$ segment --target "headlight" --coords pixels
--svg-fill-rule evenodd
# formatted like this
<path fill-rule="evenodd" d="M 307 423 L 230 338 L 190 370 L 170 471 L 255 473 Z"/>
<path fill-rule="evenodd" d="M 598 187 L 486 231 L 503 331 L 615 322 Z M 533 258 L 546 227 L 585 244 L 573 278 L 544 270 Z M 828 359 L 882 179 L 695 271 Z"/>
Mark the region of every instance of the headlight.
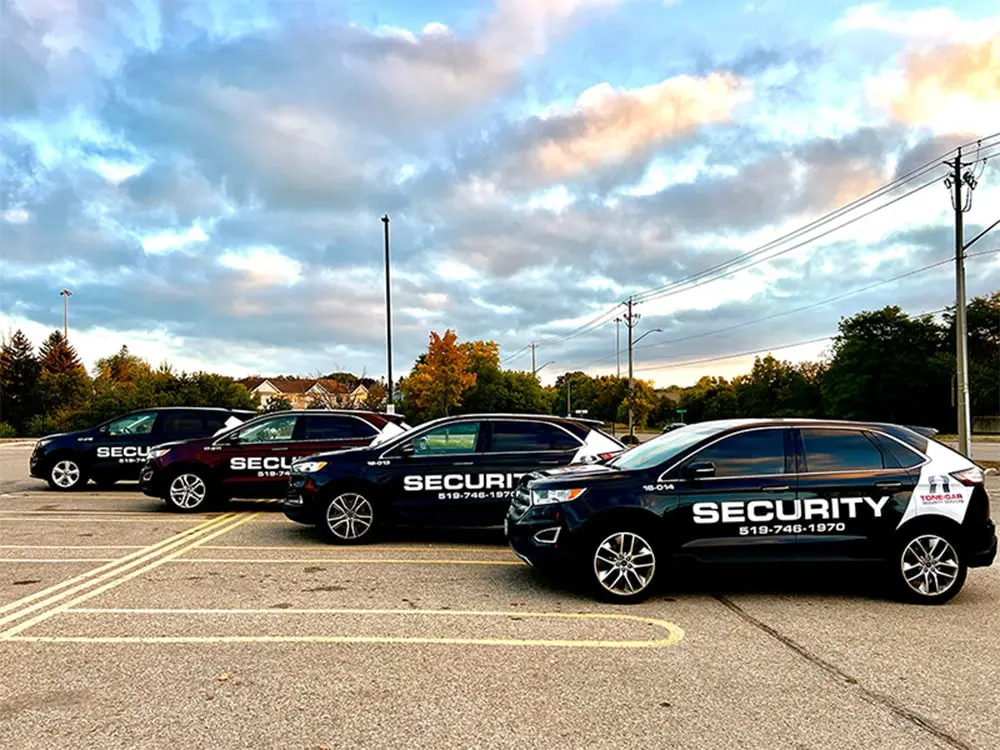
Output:
<path fill-rule="evenodd" d="M 301 473 L 314 473 L 319 471 L 327 465 L 327 461 L 305 461 L 307 462 L 296 463 L 292 465 L 292 470 Z"/>
<path fill-rule="evenodd" d="M 170 450 L 170 448 L 165 447 L 163 448 L 157 448 L 151 449 L 149 453 L 147 454 L 147 458 L 152 459 L 159 458 L 167 454 Z"/>
<path fill-rule="evenodd" d="M 40 448 L 44 447 L 53 441 L 51 440 L 53 439 L 44 439 L 42 440 L 38 440 L 36 444 L 36 448 Z"/>
<path fill-rule="evenodd" d="M 542 505 L 568 502 L 576 499 L 586 491 L 582 488 L 576 488 L 572 489 L 546 490 L 531 490 L 531 501 L 533 505 Z"/>

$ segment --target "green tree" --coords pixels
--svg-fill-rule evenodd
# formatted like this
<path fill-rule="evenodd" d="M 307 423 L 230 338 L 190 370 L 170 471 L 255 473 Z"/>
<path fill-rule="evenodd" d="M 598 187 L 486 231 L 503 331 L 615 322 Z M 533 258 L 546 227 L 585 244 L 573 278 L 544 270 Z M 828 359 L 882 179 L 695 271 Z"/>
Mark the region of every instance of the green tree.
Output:
<path fill-rule="evenodd" d="M 740 415 L 746 417 L 817 417 L 821 406 L 821 388 L 817 378 L 807 379 L 808 369 L 796 366 L 786 361 L 780 361 L 769 354 L 762 358 L 758 356 L 750 373 L 734 378 L 733 385 L 737 395 Z"/>
<path fill-rule="evenodd" d="M 714 376 L 704 376 L 693 386 L 684 391 L 680 400 L 680 408 L 686 409 L 685 422 L 697 422 L 709 420 L 732 418 L 740 415 L 738 396 L 735 388 L 726 378 Z"/>
<path fill-rule="evenodd" d="M 967 306 L 968 356 L 968 371 L 971 416 L 1000 416 L 1000 291 L 989 295 L 972 299 Z M 948 332 L 944 347 L 946 353 L 954 360 L 956 336 L 954 308 L 950 308 L 945 317 Z"/>
<path fill-rule="evenodd" d="M 142 358 L 128 352 L 128 346 L 124 345 L 116 354 L 97 360 L 95 367 L 95 384 L 99 382 L 105 382 L 113 384 L 134 384 L 142 377 L 148 376 L 153 372 L 150 364 Z"/>
<path fill-rule="evenodd" d="M 9 339 L 4 339 L 0 352 L 0 417 L 11 425 L 18 432 L 23 432 L 31 417 L 42 411 L 40 400 L 40 384 L 41 366 L 31 343 L 21 330 L 17 330 Z"/>
<path fill-rule="evenodd" d="M 55 330 L 41 346 L 40 353 L 41 372 L 40 379 L 41 403 L 46 411 L 67 422 L 72 419 L 73 413 L 85 406 L 91 395 L 91 384 L 90 379 L 74 348 L 69 344 L 60 331 Z"/>
<path fill-rule="evenodd" d="M 954 429 L 954 415 L 949 414 L 951 372 L 948 355 L 944 351 L 944 334 L 931 316 L 911 317 L 895 305 L 875 311 L 867 311 L 841 320 L 829 367 L 821 382 L 828 415 L 837 418 L 884 421 L 935 426 L 946 429 Z"/>
<path fill-rule="evenodd" d="M 290 410 L 292 406 L 291 402 L 286 398 L 282 396 L 276 396 L 269 399 L 263 410 L 266 413 L 285 411 Z"/>

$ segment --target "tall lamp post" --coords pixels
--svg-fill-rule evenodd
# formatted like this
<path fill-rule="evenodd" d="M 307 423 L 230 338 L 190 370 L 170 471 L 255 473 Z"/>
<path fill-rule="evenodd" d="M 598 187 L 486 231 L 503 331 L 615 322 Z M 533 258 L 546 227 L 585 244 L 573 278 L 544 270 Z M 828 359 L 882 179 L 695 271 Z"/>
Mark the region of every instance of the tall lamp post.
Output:
<path fill-rule="evenodd" d="M 392 366 L 392 337 L 391 314 L 391 287 L 390 264 L 389 226 L 390 218 L 385 214 L 381 220 L 384 225 L 385 278 L 386 296 L 386 331 L 387 353 L 387 413 L 394 414 L 394 400 Z"/>
<path fill-rule="evenodd" d="M 634 391 L 633 366 L 633 349 L 637 343 L 650 334 L 663 331 L 662 327 L 649 330 L 633 341 L 630 336 L 628 356 L 629 394 L 628 427 L 630 439 L 634 441 L 634 413 L 632 403 L 632 398 Z"/>
<path fill-rule="evenodd" d="M 68 305 L 69 297 L 73 295 L 70 289 L 62 289 L 59 295 L 64 297 L 64 339 L 68 341 Z"/>

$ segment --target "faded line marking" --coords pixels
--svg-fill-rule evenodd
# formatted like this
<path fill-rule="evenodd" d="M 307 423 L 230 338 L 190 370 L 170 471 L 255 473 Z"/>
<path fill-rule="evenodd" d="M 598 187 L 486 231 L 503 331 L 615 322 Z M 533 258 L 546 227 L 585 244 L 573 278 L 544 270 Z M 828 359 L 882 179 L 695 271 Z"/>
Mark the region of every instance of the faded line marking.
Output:
<path fill-rule="evenodd" d="M 114 578 L 97 588 L 83 593 L 52 609 L 43 612 L 1 633 L 0 640 L 8 640 L 13 636 L 60 613 L 73 606 L 88 600 L 160 566 L 202 544 L 254 519 L 258 513 L 251 513 L 240 517 L 216 519 L 212 525 L 196 533 L 199 538 L 192 542 L 185 544 L 190 537 L 181 540 L 183 545 L 166 555 L 160 556 L 142 567 L 133 570 L 125 575 Z M 29 608 L 38 608 L 63 597 L 73 591 L 60 594 L 41 604 Z M 127 567 L 146 562 L 146 560 L 138 560 L 122 568 L 111 572 L 102 577 L 112 576 Z M 14 617 L 18 617 L 27 612 L 15 613 Z M 87 582 L 83 587 L 95 581 Z M 165 551 L 161 549 L 156 554 Z M 203 535 L 207 531 L 212 533 Z M 82 588 L 78 586 L 75 590 Z"/>
<path fill-rule="evenodd" d="M 464 547 L 450 547 L 445 545 L 415 546 L 405 546 L 373 545 L 369 548 L 375 551 L 438 552 L 483 552 L 512 555 L 508 547 L 495 548 L 470 546 Z M 261 546 L 227 545 L 205 545 L 201 549 L 226 550 L 252 550 L 271 551 L 294 550 L 312 550 L 320 552 L 329 552 L 336 549 L 346 550 L 345 547 L 325 544 L 321 545 L 283 545 Z"/>
<path fill-rule="evenodd" d="M 151 554 L 155 554 L 163 548 L 175 546 L 197 535 L 203 530 L 215 524 L 223 522 L 233 514 L 226 514 L 188 529 L 103 565 L 48 587 L 40 591 L 11 603 L 0 607 L 0 614 L 22 607 L 33 601 L 46 597 L 60 590 L 82 582 L 91 583 L 87 580 L 97 576 L 103 579 L 118 567 L 134 561 L 140 561 Z M 20 614 L 0 618 L 0 624 L 6 623 Z M 73 591 L 80 590 L 78 585 Z"/>
<path fill-rule="evenodd" d="M 595 640 L 413 637 L 377 636 L 96 636 L 16 636 L 8 640 L 59 643 L 131 643 L 154 644 L 216 643 L 336 643 L 465 645 L 632 649 L 661 648 L 674 645 L 684 638 L 684 631 L 678 626 L 662 619 L 632 615 L 593 613 L 569 613 L 475 610 L 427 610 L 395 609 L 373 610 L 351 609 L 241 609 L 225 610 L 176 609 L 139 609 L 117 608 L 107 609 L 65 608 L 66 614 L 141 614 L 218 615 L 264 615 L 311 614 L 377 616 L 490 617 L 509 617 L 541 619 L 625 621 L 654 626 L 666 632 L 666 636 L 657 639 L 617 641 Z"/>
<path fill-rule="evenodd" d="M 0 545 L 0 549 L 36 549 L 40 550 L 45 549 L 71 550 L 108 549 L 145 549 L 147 546 L 139 545 L 41 545 Z"/>
<path fill-rule="evenodd" d="M 0 517 L 0 522 L 24 522 L 36 523 L 43 522 L 66 523 L 85 523 L 92 524 L 96 522 L 105 523 L 155 523 L 159 524 L 180 523 L 191 523 L 204 519 L 196 518 L 189 518 L 185 516 L 171 516 L 158 519 L 150 519 L 147 514 L 141 514 L 148 517 L 131 519 L 111 518 L 85 518 L 71 517 L 63 518 L 42 516 L 17 518 Z"/>
<path fill-rule="evenodd" d="M 50 559 L 28 558 L 6 558 L 0 557 L 0 564 L 9 563 L 63 563 L 86 562 L 109 562 L 117 560 L 119 558 L 70 558 Z"/>

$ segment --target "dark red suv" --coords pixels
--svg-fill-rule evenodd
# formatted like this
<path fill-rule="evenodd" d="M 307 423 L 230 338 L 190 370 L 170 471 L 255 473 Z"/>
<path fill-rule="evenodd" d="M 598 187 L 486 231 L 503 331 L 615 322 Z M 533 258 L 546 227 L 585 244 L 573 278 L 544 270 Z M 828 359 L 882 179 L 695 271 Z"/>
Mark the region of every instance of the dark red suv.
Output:
<path fill-rule="evenodd" d="M 144 494 L 162 498 L 174 511 L 189 512 L 203 509 L 208 503 L 233 497 L 252 498 L 282 498 L 292 461 L 312 454 L 363 446 L 389 439 L 409 428 L 400 415 L 350 410 L 294 410 L 262 415 L 220 436 L 161 444 L 151 449 L 139 477 Z"/>

